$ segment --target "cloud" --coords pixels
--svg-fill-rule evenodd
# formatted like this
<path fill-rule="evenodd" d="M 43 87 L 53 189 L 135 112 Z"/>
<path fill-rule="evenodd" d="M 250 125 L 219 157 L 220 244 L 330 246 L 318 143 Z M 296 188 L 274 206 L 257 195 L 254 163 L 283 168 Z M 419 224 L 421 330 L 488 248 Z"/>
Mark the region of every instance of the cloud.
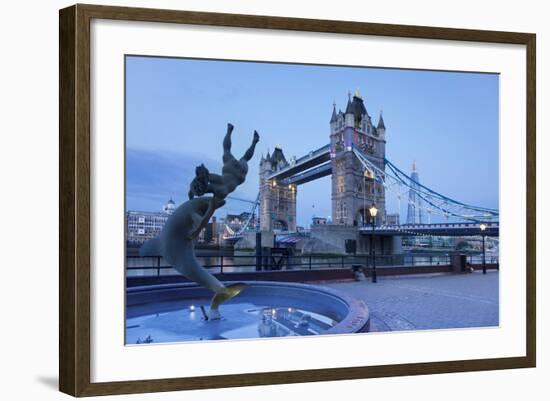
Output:
<path fill-rule="evenodd" d="M 178 204 L 187 199 L 187 194 L 190 182 L 195 177 L 195 167 L 203 163 L 216 171 L 219 164 L 212 160 L 199 159 L 196 155 L 184 153 L 161 151 L 154 151 L 132 148 L 128 148 L 126 155 L 126 186 L 127 206 L 129 210 L 157 211 L 171 196 Z"/>
<path fill-rule="evenodd" d="M 212 172 L 221 173 L 222 160 L 215 160 L 206 156 L 193 153 L 159 150 L 148 150 L 128 147 L 126 154 L 126 189 L 127 209 L 141 211 L 159 211 L 170 197 L 179 205 L 188 199 L 187 195 L 190 183 L 195 175 L 195 167 L 203 162 Z M 330 178 L 328 177 L 302 186 L 299 191 L 297 204 L 298 210 L 298 225 L 309 225 L 313 214 L 325 216 L 329 215 L 331 207 L 330 186 Z M 258 189 L 258 169 L 255 162 L 250 167 L 246 180 L 230 197 L 255 200 Z M 227 204 L 216 212 L 216 216 L 221 217 L 228 213 L 239 213 L 251 210 L 252 204 L 232 199 L 227 199 Z"/>

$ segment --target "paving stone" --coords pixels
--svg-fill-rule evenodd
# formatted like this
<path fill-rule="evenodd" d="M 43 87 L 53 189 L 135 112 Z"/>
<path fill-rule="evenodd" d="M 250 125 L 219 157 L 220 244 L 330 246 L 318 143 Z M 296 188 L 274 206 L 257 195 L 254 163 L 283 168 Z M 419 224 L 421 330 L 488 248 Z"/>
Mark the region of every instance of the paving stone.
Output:
<path fill-rule="evenodd" d="M 494 271 L 490 271 L 485 275 L 479 272 L 469 274 L 389 277 L 379 277 L 377 284 L 370 281 L 335 283 L 324 283 L 323 285 L 338 290 L 365 301 L 369 308 L 372 320 L 378 331 L 438 329 L 499 326 L 499 273 Z"/>

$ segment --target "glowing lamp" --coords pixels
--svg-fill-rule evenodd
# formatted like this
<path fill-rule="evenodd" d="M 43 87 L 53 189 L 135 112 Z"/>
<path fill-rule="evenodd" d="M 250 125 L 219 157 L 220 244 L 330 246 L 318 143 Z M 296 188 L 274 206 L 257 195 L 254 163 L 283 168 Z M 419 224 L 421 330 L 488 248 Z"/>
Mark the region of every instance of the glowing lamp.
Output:
<path fill-rule="evenodd" d="M 368 209 L 369 211 L 369 213 L 371 217 L 375 218 L 377 216 L 378 210 L 374 204 Z"/>

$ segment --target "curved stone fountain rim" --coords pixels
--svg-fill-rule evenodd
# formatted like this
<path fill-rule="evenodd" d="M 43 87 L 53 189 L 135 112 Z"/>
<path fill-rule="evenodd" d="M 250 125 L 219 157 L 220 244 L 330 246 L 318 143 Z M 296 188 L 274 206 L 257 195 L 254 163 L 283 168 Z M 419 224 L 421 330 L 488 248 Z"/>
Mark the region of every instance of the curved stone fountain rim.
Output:
<path fill-rule="evenodd" d="M 338 299 L 348 306 L 348 314 L 344 319 L 328 330 L 323 334 L 346 334 L 369 331 L 370 322 L 370 315 L 367 305 L 362 301 L 351 297 L 339 291 L 319 285 L 297 283 L 268 281 L 237 281 L 240 283 L 245 283 L 251 286 L 258 286 L 279 287 L 294 288 L 298 290 L 306 290 L 320 292 L 324 294 Z M 145 286 L 140 286 L 127 288 L 127 293 L 142 293 L 152 291 L 181 288 L 203 288 L 194 283 L 171 283 L 169 284 L 161 284 Z M 237 283 L 236 281 L 225 281 L 226 285 Z"/>

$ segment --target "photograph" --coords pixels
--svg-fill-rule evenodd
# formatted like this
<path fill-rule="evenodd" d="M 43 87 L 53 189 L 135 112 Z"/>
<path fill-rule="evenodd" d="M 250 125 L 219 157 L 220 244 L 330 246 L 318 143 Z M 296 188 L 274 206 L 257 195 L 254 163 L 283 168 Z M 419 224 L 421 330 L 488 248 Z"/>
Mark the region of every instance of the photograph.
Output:
<path fill-rule="evenodd" d="M 416 401 L 547 400 L 549 391 L 550 348 L 543 343 L 550 333 L 550 297 L 544 289 L 550 256 L 544 249 L 550 177 L 550 90 L 550 25 L 545 2 L 398 0 L 374 3 L 352 0 L 333 2 L 218 0 L 103 0 L 90 4 L 32 0 L 4 2 L 2 82 L 2 233 L 2 373 L 1 399 L 55 401 L 84 398 L 105 401 L 332 401 L 350 398 Z"/>
<path fill-rule="evenodd" d="M 202 341 L 245 340 L 291 341 L 290 337 L 329 335 L 389 335 L 393 332 L 480 329 L 493 330 L 500 326 L 499 229 L 500 154 L 499 149 L 500 77 L 499 73 L 389 68 L 365 65 L 335 65 L 125 54 L 124 59 L 124 122 L 125 266 L 111 266 L 125 273 L 125 346 Z"/>
<path fill-rule="evenodd" d="M 58 54 L 58 174 L 59 279 L 56 285 L 40 280 L 40 287 L 58 289 L 58 295 L 59 391 L 76 397 L 279 385 L 322 382 L 342 383 L 333 396 L 351 391 L 352 384 L 369 378 L 368 395 L 387 396 L 386 380 L 413 381 L 417 389 L 403 388 L 402 394 L 426 394 L 422 375 L 436 375 L 442 388 L 463 389 L 456 396 L 476 398 L 482 385 L 490 392 L 504 383 L 500 372 L 537 367 L 537 358 L 536 223 L 537 28 L 520 22 L 512 9 L 505 25 L 438 19 L 371 18 L 340 7 L 343 14 L 275 12 L 235 10 L 214 6 L 211 10 L 77 4 L 59 9 Z M 280 397 L 263 386 L 257 394 Z M 468 11 L 467 19 L 480 17 Z"/>

